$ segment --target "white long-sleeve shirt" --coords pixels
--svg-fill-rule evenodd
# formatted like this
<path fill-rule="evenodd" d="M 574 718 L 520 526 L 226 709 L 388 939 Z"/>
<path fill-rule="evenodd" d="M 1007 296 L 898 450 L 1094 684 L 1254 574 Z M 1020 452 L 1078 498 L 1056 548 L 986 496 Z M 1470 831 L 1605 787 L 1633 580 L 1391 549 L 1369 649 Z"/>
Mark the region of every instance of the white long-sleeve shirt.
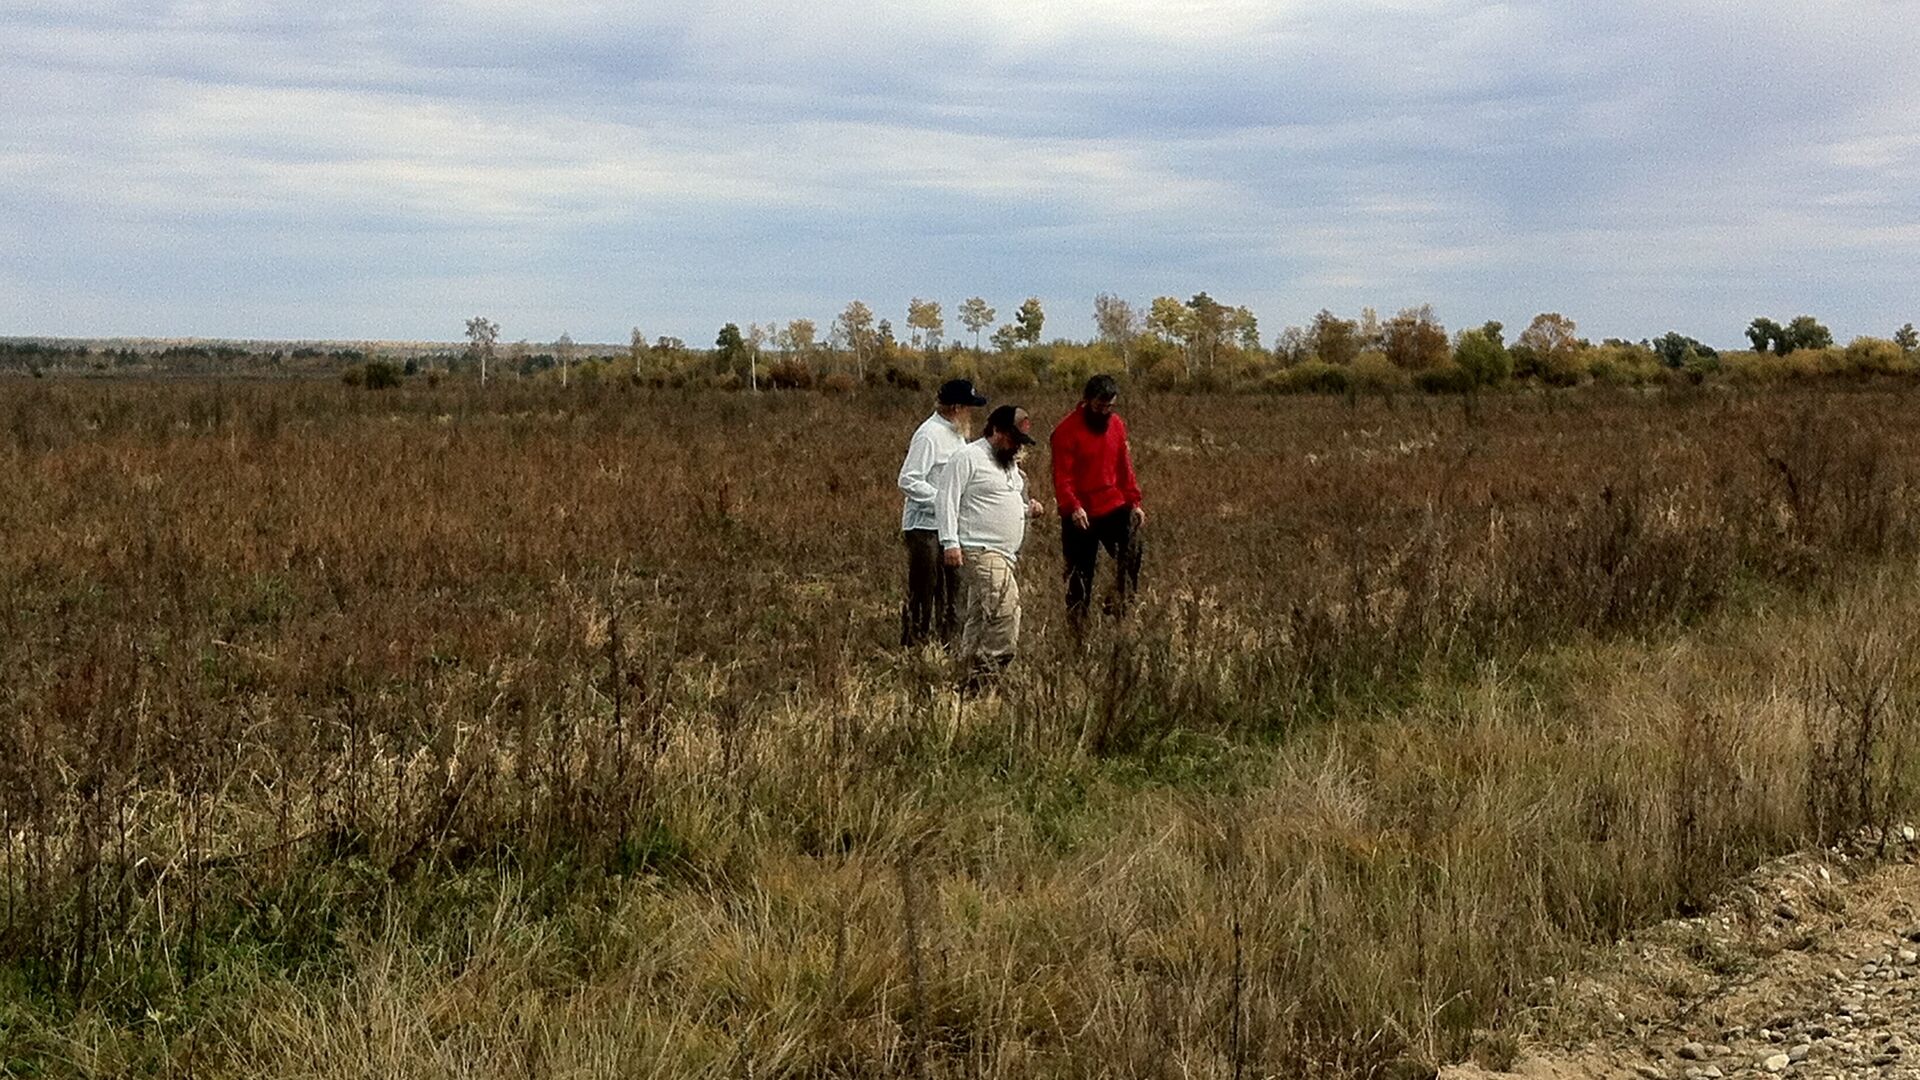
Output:
<path fill-rule="evenodd" d="M 898 486 L 905 495 L 901 526 L 902 531 L 936 528 L 935 501 L 941 479 L 952 456 L 967 444 L 965 436 L 953 422 L 935 411 L 914 433 L 898 477 Z"/>
<path fill-rule="evenodd" d="M 967 444 L 949 459 L 936 499 L 936 527 L 942 548 L 983 548 L 1016 560 L 1024 539 L 1028 509 L 1026 476 L 1018 466 L 1003 468 L 994 457 L 992 444 L 985 437 Z"/>

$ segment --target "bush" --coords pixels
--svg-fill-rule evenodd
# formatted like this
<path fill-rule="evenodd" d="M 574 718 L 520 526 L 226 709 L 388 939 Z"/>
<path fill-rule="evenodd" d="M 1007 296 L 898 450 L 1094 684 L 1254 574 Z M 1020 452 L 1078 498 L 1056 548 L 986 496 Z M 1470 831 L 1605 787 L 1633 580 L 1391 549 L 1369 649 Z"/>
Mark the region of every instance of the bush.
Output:
<path fill-rule="evenodd" d="M 812 370 L 805 362 L 797 359 L 780 359 L 768 367 L 765 380 L 768 385 L 775 389 L 806 389 L 812 386 L 814 381 Z"/>
<path fill-rule="evenodd" d="M 1418 372 L 1414 377 L 1414 386 L 1424 393 L 1435 394 L 1466 393 L 1475 388 L 1477 381 L 1469 372 L 1455 364 L 1449 363 L 1442 366 Z"/>
<path fill-rule="evenodd" d="M 987 377 L 987 382 L 992 389 L 1000 393 L 1022 392 L 1036 389 L 1040 383 L 1038 376 L 1029 366 L 1018 358 L 1009 358 L 993 365 Z"/>
<path fill-rule="evenodd" d="M 1408 372 L 1394 365 L 1385 354 L 1373 349 L 1361 352 L 1349 369 L 1350 386 L 1354 393 L 1373 393 L 1388 395 L 1410 388 L 1411 380 Z"/>
<path fill-rule="evenodd" d="M 1314 393 L 1343 394 L 1349 391 L 1351 382 L 1347 368 L 1312 359 L 1270 373 L 1263 382 L 1268 389 L 1284 393 Z"/>
<path fill-rule="evenodd" d="M 347 386 L 372 390 L 388 389 L 400 386 L 402 382 L 401 368 L 390 362 L 377 360 L 348 366 L 341 371 L 341 380 Z"/>
<path fill-rule="evenodd" d="M 1187 382 L 1187 374 L 1183 358 L 1178 353 L 1156 351 L 1152 356 L 1144 356 L 1138 366 L 1142 380 L 1149 388 L 1170 390 L 1184 388 Z"/>
<path fill-rule="evenodd" d="M 1857 337 L 1844 350 L 1845 366 L 1847 371 L 1854 374 L 1871 375 L 1906 373 L 1912 370 L 1912 361 L 1894 341 L 1869 337 Z"/>
<path fill-rule="evenodd" d="M 1587 373 L 1596 381 L 1607 385 L 1624 386 L 1646 385 L 1658 379 L 1664 369 L 1661 357 L 1650 349 L 1630 343 L 1610 342 L 1582 352 Z M 1688 354 L 1697 361 L 1699 354 Z"/>
<path fill-rule="evenodd" d="M 819 387 L 823 392 L 834 395 L 847 395 L 852 393 L 858 388 L 858 382 L 852 374 L 845 372 L 835 372 L 828 375 L 819 381 Z"/>

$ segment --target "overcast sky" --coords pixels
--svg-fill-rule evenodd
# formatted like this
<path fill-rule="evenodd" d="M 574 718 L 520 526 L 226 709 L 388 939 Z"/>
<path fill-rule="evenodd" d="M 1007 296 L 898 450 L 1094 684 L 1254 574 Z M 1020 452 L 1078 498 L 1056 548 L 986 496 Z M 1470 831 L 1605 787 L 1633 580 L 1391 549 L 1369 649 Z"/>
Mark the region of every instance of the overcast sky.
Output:
<path fill-rule="evenodd" d="M 467 315 L 491 315 L 507 340 L 625 341 L 631 326 L 708 345 L 723 321 L 827 320 L 854 297 L 901 324 L 911 295 L 956 303 L 981 293 L 1006 317 L 1030 293 L 1046 302 L 1048 335 L 1088 336 L 1094 294 L 1212 296 L 1255 310 L 1267 339 L 1325 306 L 1345 314 L 1431 302 L 1449 327 L 1561 310 L 1591 336 L 1645 337 L 1672 329 L 1731 345 L 1753 315 L 1819 314 L 1844 342 L 1920 316 L 1920 0 L 1565 0 L 1496 4 L 1417 0 L 1047 0 L 590 3 L 454 0 L 294 4 L 236 0 L 0 0 L 0 334 L 456 339 Z"/>

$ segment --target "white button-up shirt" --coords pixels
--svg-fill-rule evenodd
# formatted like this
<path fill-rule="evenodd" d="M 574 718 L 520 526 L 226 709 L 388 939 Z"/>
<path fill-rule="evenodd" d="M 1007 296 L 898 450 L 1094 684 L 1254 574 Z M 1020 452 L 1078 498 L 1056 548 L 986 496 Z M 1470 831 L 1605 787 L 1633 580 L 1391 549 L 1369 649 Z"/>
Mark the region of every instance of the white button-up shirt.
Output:
<path fill-rule="evenodd" d="M 920 425 L 913 435 L 898 477 L 898 486 L 905 495 L 901 526 L 903 531 L 919 529 L 931 530 L 936 527 L 935 500 L 941 479 L 952 456 L 966 445 L 966 437 L 954 423 L 936 412 Z"/>
<path fill-rule="evenodd" d="M 948 461 L 936 504 L 936 527 L 942 548 L 982 548 L 1016 560 L 1024 540 L 1028 507 L 1026 476 L 1017 465 L 1003 468 L 995 458 L 991 443 L 985 437 L 967 444 Z"/>

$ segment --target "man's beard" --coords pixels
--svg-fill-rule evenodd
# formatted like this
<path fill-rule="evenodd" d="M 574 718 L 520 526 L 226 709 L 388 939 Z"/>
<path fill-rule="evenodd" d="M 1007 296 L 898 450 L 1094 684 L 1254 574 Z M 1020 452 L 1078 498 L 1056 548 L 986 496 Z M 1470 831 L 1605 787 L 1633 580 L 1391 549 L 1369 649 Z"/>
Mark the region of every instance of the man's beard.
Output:
<path fill-rule="evenodd" d="M 1020 448 L 1016 445 L 1007 447 L 993 446 L 992 449 L 995 459 L 1003 469 L 1011 468 L 1014 464 Z"/>
<path fill-rule="evenodd" d="M 1097 413 L 1089 409 L 1084 412 L 1084 419 L 1091 432 L 1098 434 L 1105 434 L 1111 418 L 1111 413 Z"/>

